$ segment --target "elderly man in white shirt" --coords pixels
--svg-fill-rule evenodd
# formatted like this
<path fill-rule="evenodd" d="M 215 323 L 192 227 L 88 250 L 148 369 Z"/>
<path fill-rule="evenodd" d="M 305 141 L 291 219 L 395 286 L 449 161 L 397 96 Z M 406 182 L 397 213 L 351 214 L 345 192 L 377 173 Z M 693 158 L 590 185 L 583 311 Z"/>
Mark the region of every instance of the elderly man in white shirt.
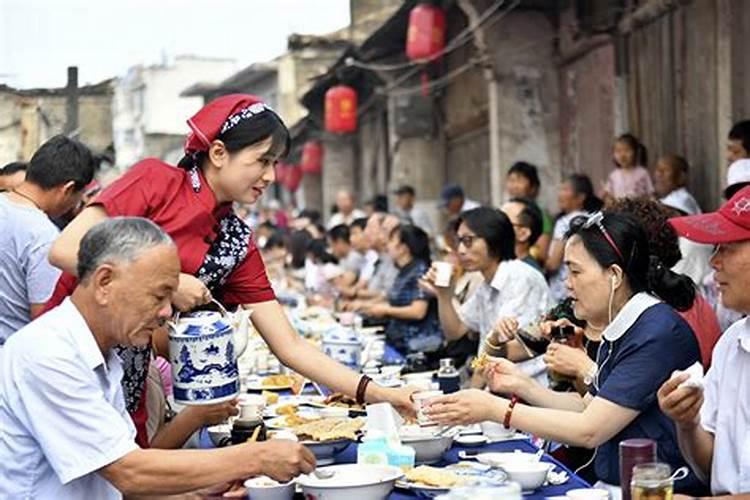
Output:
<path fill-rule="evenodd" d="M 172 450 L 140 449 L 134 442 L 135 428 L 126 410 L 121 386 L 122 364 L 113 349 L 116 345 L 144 345 L 151 341 L 152 334 L 171 314 L 170 299 L 179 282 L 180 263 L 174 243 L 160 228 L 143 218 L 112 218 L 93 227 L 82 239 L 78 256 L 80 284 L 68 300 L 12 335 L 0 354 L 0 498 L 69 499 L 120 499 L 122 495 L 157 494 L 178 494 L 262 474 L 284 481 L 314 468 L 314 455 L 297 443 L 279 440 L 262 443 L 249 443 L 216 450 Z"/>
<path fill-rule="evenodd" d="M 459 260 L 466 271 L 479 271 L 484 277 L 484 281 L 458 311 L 452 303 L 453 291 L 452 285 L 448 287 L 435 286 L 436 270 L 434 265 L 419 284 L 437 297 L 440 321 L 447 340 L 456 340 L 473 331 L 480 335 L 480 353 L 483 349 L 483 343 L 491 333 L 500 319 L 513 316 L 523 326 L 539 319 L 551 305 L 549 289 L 542 273 L 515 257 L 515 243 L 514 228 L 506 215 L 498 209 L 482 207 L 461 213 L 457 235 Z M 507 357 L 512 361 L 524 361 L 519 365 L 529 375 L 537 377 L 545 374 L 545 367 L 541 356 L 528 360 L 528 355 L 516 341 L 509 341 L 507 345 Z"/>
<path fill-rule="evenodd" d="M 690 379 L 689 374 L 678 375 L 663 384 L 658 393 L 660 407 L 677 425 L 680 449 L 697 474 L 710 484 L 712 493 L 717 495 L 750 493 L 750 324 L 747 317 L 733 324 L 722 336 L 714 349 L 711 367 L 702 383 Z M 669 221 L 679 234 L 692 240 L 717 245 L 711 262 L 724 306 L 750 314 L 750 187 L 744 187 L 715 213 L 675 218 Z"/>

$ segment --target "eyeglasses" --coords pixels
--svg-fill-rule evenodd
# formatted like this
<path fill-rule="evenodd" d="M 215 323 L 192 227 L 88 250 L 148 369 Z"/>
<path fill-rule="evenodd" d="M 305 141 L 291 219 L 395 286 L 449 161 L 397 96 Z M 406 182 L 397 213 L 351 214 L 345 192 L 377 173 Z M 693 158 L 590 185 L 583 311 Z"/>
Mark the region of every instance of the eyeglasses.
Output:
<path fill-rule="evenodd" d="M 475 235 L 462 235 L 464 236 L 459 236 L 458 235 L 457 240 L 459 246 L 463 243 L 464 247 L 469 248 L 473 245 L 473 242 L 479 237 Z"/>
<path fill-rule="evenodd" d="M 597 227 L 608 243 L 618 256 L 623 264 L 628 264 L 616 243 L 603 224 L 604 214 L 600 210 L 587 216 L 580 216 L 573 219 L 570 224 L 573 233 L 582 229 L 588 229 L 592 227 Z"/>

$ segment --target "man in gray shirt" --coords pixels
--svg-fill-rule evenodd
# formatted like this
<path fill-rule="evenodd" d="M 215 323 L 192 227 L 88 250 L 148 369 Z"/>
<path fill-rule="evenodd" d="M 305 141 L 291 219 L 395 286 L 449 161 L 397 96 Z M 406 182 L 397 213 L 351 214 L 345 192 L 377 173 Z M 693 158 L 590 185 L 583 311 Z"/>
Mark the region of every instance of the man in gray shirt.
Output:
<path fill-rule="evenodd" d="M 47 261 L 49 248 L 59 232 L 49 218 L 61 216 L 76 207 L 80 201 L 83 189 L 93 178 L 97 163 L 91 151 L 80 142 L 59 135 L 52 138 L 40 147 L 30 161 L 24 182 L 7 192 L 0 193 L 0 347 L 4 344 L 7 338 L 40 314 L 58 279 L 61 272 Z"/>

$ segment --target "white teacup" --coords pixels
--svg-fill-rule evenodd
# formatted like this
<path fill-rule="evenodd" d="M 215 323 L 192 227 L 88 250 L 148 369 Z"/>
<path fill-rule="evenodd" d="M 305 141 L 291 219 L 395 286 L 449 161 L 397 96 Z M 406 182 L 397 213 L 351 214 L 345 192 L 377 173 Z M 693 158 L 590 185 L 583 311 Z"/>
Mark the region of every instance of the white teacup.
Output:
<path fill-rule="evenodd" d="M 433 390 L 429 391 L 423 391 L 412 394 L 413 405 L 417 415 L 417 421 L 420 426 L 427 426 L 434 425 L 434 423 L 424 412 L 425 407 L 428 402 L 443 395 L 443 391 L 437 390 L 438 391 Z"/>
<path fill-rule="evenodd" d="M 450 286 L 453 270 L 453 265 L 448 262 L 434 262 L 433 264 L 435 271 L 435 280 L 434 284 L 438 287 L 446 287 Z"/>
<path fill-rule="evenodd" d="M 266 405 L 265 399 L 260 395 L 245 394 L 240 397 L 240 418 L 247 420 L 254 420 L 262 417 L 262 413 Z"/>

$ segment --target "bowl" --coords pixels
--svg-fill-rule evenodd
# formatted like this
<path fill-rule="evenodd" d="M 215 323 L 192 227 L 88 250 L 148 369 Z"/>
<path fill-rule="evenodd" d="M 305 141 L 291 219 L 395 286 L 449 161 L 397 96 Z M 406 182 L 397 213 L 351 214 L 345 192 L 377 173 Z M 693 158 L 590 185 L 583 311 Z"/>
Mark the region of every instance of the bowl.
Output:
<path fill-rule="evenodd" d="M 207 427 L 207 432 L 211 441 L 215 447 L 220 447 L 230 443 L 231 439 L 231 433 L 232 425 L 227 423 L 219 424 Z"/>
<path fill-rule="evenodd" d="M 310 441 L 303 441 L 302 444 L 311 450 L 316 457 L 317 465 L 329 465 L 334 463 L 334 455 L 341 452 L 353 442 L 348 439 L 340 439 L 322 442 Z"/>
<path fill-rule="evenodd" d="M 537 462 L 538 460 L 535 454 L 516 451 L 517 452 L 497 452 L 481 453 L 475 456 L 478 462 L 493 467 L 503 467 L 506 465 L 511 464 Z"/>
<path fill-rule="evenodd" d="M 443 436 L 436 436 L 435 433 L 442 428 L 437 427 L 430 429 L 426 429 L 414 428 L 414 426 L 404 426 L 399 434 L 402 444 L 410 447 L 415 450 L 415 462 L 417 465 L 424 464 L 432 464 L 440 461 L 444 453 L 451 447 L 453 439 L 453 435 Z"/>
<path fill-rule="evenodd" d="M 454 442 L 462 446 L 468 447 L 472 447 L 479 446 L 486 444 L 488 440 L 484 435 L 478 434 L 472 434 L 468 435 L 459 435 L 454 438 Z"/>
<path fill-rule="evenodd" d="M 508 475 L 511 480 L 520 484 L 523 491 L 532 491 L 542 486 L 546 480 L 549 471 L 554 465 L 546 462 L 510 462 L 501 467 Z"/>
<path fill-rule="evenodd" d="M 284 483 L 279 483 L 272 479 L 265 476 L 260 476 L 245 481 L 244 485 L 247 490 L 247 493 L 250 500 L 291 500 L 295 492 L 295 486 L 294 482 Z"/>
<path fill-rule="evenodd" d="M 578 489 L 573 489 L 566 492 L 566 497 L 571 500 L 608 500 L 609 496 L 609 492 L 605 489 L 587 488 L 582 488 Z"/>
<path fill-rule="evenodd" d="M 319 479 L 313 474 L 301 476 L 297 479 L 297 483 L 301 488 L 305 498 L 315 498 L 321 500 L 385 500 L 393 489 L 397 479 L 404 475 L 398 467 L 383 465 L 343 464 L 320 468 L 323 470 L 335 472 L 332 478 L 326 479 Z"/>
<path fill-rule="evenodd" d="M 482 421 L 480 425 L 482 432 L 488 440 L 493 441 L 507 439 L 514 436 L 516 432 L 514 428 L 505 428 L 504 425 L 493 421 Z"/>

